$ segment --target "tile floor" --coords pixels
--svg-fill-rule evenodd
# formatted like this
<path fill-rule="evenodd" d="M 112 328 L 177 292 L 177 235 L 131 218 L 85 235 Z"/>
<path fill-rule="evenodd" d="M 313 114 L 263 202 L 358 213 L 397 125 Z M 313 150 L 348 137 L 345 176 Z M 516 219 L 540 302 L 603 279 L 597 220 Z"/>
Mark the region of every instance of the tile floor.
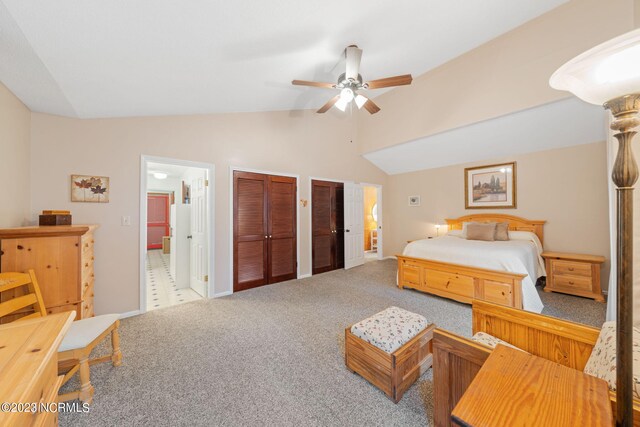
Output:
<path fill-rule="evenodd" d="M 177 288 L 170 274 L 169 267 L 169 255 L 162 254 L 162 250 L 147 250 L 146 276 L 147 292 L 147 311 L 158 309 L 201 299 L 202 297 L 191 288 Z"/>

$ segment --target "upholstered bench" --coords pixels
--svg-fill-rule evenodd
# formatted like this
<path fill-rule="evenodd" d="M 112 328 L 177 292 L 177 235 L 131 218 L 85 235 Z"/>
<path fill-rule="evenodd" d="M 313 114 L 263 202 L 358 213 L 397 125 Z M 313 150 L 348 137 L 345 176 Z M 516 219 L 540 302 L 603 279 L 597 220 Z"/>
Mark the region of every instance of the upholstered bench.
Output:
<path fill-rule="evenodd" d="M 348 369 L 360 375 L 382 391 L 396 404 L 421 374 L 431 367 L 433 358 L 431 342 L 435 325 L 429 324 L 423 316 L 395 307 L 390 307 L 373 316 L 346 328 L 345 335 L 345 362 Z"/>

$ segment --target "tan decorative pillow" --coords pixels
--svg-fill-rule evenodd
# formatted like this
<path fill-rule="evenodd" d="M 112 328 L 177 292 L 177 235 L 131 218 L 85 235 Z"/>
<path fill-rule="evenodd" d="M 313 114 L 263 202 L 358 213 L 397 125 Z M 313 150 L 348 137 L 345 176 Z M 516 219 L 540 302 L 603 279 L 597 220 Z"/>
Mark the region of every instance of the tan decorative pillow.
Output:
<path fill-rule="evenodd" d="M 495 237 L 494 237 L 496 241 L 508 241 L 509 239 L 508 227 L 508 223 L 507 223 L 500 222 L 496 224 L 495 235 Z"/>
<path fill-rule="evenodd" d="M 585 373 L 602 379 L 608 382 L 609 387 L 612 391 L 616 391 L 616 326 L 615 321 L 605 322 L 602 328 L 597 341 L 584 369 Z M 636 399 L 640 398 L 640 328 L 633 327 L 633 348 L 632 352 L 633 364 L 633 394 Z"/>
<path fill-rule="evenodd" d="M 496 223 L 469 223 L 467 226 L 467 230 L 466 239 L 470 240 L 493 241 L 495 240 Z"/>

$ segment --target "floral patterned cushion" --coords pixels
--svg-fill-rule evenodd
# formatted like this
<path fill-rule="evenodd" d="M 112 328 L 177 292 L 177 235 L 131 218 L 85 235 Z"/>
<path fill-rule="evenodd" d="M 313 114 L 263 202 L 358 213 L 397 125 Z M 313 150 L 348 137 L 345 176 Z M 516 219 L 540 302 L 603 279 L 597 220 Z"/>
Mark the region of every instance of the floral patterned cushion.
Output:
<path fill-rule="evenodd" d="M 397 307 L 392 306 L 362 321 L 355 324 L 351 327 L 351 332 L 356 336 L 388 353 L 392 353 L 409 341 L 428 326 L 429 322 L 422 316 Z"/>
<path fill-rule="evenodd" d="M 487 346 L 493 349 L 499 344 L 501 344 L 513 348 L 520 350 L 522 350 L 517 347 L 512 345 L 507 342 L 500 339 L 484 332 L 477 332 L 471 339 L 474 341 Z"/>
<path fill-rule="evenodd" d="M 616 326 L 615 321 L 611 321 L 604 324 L 594 347 L 585 367 L 584 372 L 588 374 L 602 379 L 608 382 L 610 390 L 616 391 Z M 633 393 L 635 398 L 640 398 L 640 328 L 634 327 L 633 330 Z"/>

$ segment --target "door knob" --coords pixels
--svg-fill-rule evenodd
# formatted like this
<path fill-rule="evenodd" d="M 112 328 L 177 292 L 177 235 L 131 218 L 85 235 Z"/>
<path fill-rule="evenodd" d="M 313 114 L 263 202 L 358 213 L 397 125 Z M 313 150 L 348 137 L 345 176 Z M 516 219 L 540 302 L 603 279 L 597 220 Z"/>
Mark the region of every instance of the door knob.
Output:
<path fill-rule="evenodd" d="M 267 239 L 268 237 L 269 236 L 265 235 L 264 238 Z"/>
<path fill-rule="evenodd" d="M 350 232 L 350 230 L 348 229 L 344 230 L 347 232 Z"/>
<path fill-rule="evenodd" d="M 192 235 L 188 235 L 187 238 L 188 239 L 192 239 Z"/>

